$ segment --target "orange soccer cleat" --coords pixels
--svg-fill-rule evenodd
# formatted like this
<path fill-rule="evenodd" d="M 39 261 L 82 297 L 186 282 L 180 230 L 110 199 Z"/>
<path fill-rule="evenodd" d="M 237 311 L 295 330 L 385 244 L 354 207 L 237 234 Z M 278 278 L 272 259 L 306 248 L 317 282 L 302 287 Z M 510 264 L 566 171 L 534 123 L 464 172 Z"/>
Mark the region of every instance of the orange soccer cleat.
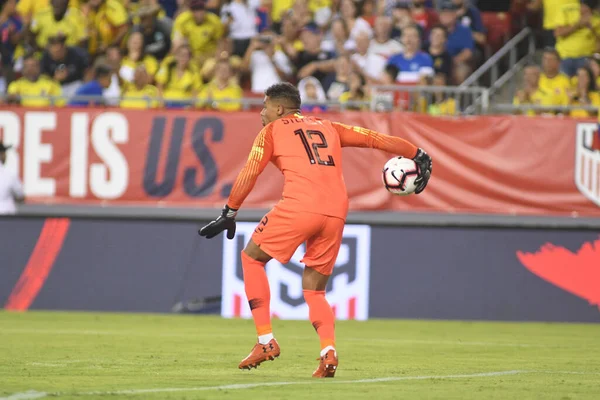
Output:
<path fill-rule="evenodd" d="M 338 358 L 335 350 L 328 350 L 325 355 L 319 358 L 320 362 L 318 368 L 314 371 L 312 376 L 316 378 L 333 378 L 337 369 L 338 365 Z"/>
<path fill-rule="evenodd" d="M 248 369 L 257 368 L 262 362 L 276 359 L 280 354 L 280 347 L 275 339 L 271 339 L 268 344 L 264 345 L 257 343 L 253 348 L 250 354 L 244 359 L 243 359 L 239 365 L 239 369 Z"/>

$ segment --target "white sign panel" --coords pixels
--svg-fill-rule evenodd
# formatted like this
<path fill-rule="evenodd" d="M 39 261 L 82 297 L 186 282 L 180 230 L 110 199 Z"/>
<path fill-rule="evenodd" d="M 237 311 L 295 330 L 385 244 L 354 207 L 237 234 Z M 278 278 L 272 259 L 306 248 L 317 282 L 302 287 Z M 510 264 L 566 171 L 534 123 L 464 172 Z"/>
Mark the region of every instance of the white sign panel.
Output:
<path fill-rule="evenodd" d="M 370 268 L 370 227 L 366 225 L 346 225 L 344 231 L 342 244 L 327 288 L 326 297 L 333 308 L 336 319 L 351 319 L 364 320 L 368 318 Z M 304 265 L 300 263 L 305 251 L 305 246 L 301 244 L 288 264 L 283 265 L 275 260 L 270 261 L 266 267 L 271 290 L 271 311 L 273 316 L 282 319 L 308 319 L 308 308 L 303 298 L 302 285 L 302 276 Z M 229 240 L 223 235 L 224 244 L 223 249 L 222 317 L 232 317 L 252 318 L 244 288 L 242 267 L 240 254 L 252 235 L 257 223 L 238 223 L 235 240 Z"/>

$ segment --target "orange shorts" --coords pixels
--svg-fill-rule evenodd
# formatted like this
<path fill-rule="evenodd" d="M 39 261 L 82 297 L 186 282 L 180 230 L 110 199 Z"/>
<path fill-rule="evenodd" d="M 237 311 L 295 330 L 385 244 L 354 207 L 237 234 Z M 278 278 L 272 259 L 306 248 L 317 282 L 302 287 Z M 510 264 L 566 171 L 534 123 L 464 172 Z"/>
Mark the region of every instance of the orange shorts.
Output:
<path fill-rule="evenodd" d="M 287 264 L 301 243 L 306 243 L 306 253 L 301 261 L 306 267 L 311 268 L 324 275 L 331 275 L 334 267 L 341 244 L 345 221 L 341 218 L 322 215 L 313 213 L 284 210 L 277 207 L 268 212 L 255 229 L 252 239 L 263 251 L 283 264 Z"/>

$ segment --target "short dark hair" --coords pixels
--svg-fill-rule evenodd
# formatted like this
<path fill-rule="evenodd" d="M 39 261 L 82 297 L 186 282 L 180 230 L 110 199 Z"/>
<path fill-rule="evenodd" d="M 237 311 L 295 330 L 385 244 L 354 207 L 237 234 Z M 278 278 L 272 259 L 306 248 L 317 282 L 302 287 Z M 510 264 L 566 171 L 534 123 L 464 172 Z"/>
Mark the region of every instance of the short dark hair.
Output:
<path fill-rule="evenodd" d="M 27 61 L 32 59 L 39 62 L 39 58 L 34 54 L 36 53 L 30 52 L 32 53 L 28 53 L 23 57 L 23 61 Z"/>
<path fill-rule="evenodd" d="M 445 26 L 440 24 L 436 24 L 430 29 L 430 33 L 435 29 L 439 29 L 443 31 L 445 35 L 446 38 L 448 38 L 449 34 L 448 30 Z"/>
<path fill-rule="evenodd" d="M 400 71 L 400 70 L 397 66 L 392 64 L 388 64 L 385 68 L 385 73 L 386 73 L 391 76 L 395 79 Z"/>
<path fill-rule="evenodd" d="M 543 49 L 543 53 L 553 54 L 554 55 L 559 59 L 561 59 L 561 57 L 558 51 L 553 47 L 548 46 Z"/>
<path fill-rule="evenodd" d="M 111 68 L 108 66 L 104 64 L 100 64 L 95 67 L 94 72 L 96 78 L 106 77 L 110 77 L 112 74 Z"/>
<path fill-rule="evenodd" d="M 287 102 L 289 106 L 288 108 L 295 108 L 299 109 L 301 106 L 301 100 L 299 90 L 295 86 L 288 82 L 283 82 L 281 83 L 273 84 L 265 91 L 265 95 L 272 100 L 283 100 Z"/>

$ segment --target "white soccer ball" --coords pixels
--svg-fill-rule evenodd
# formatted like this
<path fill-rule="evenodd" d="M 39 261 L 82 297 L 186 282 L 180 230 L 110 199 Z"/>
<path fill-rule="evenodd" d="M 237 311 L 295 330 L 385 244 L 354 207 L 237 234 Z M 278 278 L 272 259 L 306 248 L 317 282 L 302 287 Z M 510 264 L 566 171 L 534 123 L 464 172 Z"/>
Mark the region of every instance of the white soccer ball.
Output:
<path fill-rule="evenodd" d="M 413 160 L 403 157 L 394 157 L 385 164 L 382 175 L 384 184 L 386 188 L 390 193 L 403 196 L 411 194 L 415 191 L 416 188 L 415 181 L 418 176 L 418 166 Z"/>

